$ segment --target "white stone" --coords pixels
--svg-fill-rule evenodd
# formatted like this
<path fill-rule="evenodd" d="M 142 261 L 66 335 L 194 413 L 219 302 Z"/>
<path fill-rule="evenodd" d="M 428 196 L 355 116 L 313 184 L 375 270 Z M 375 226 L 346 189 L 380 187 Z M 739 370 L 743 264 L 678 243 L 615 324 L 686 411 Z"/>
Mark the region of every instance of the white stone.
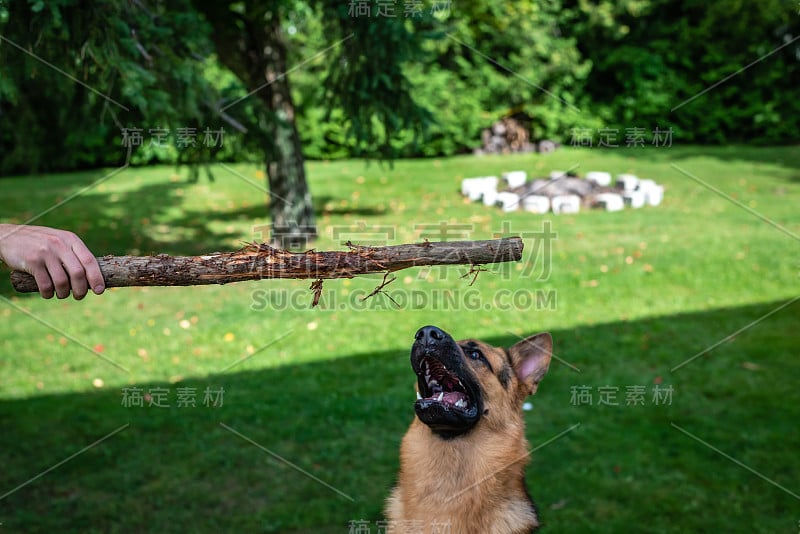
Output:
<path fill-rule="evenodd" d="M 605 187 L 610 185 L 612 180 L 612 176 L 609 172 L 591 171 L 586 173 L 586 180 L 596 183 L 597 185 Z"/>
<path fill-rule="evenodd" d="M 655 181 L 650 179 L 640 179 L 638 183 L 638 189 L 642 190 L 646 190 L 657 185 Z"/>
<path fill-rule="evenodd" d="M 542 214 L 547 213 L 550 209 L 550 201 L 549 197 L 541 195 L 530 195 L 522 198 L 522 206 L 525 211 Z"/>
<path fill-rule="evenodd" d="M 663 199 L 664 187 L 659 185 L 654 180 L 641 180 L 639 183 L 639 190 L 643 192 L 645 196 L 645 201 L 648 205 L 655 206 L 659 205 Z"/>
<path fill-rule="evenodd" d="M 643 191 L 638 190 L 634 191 L 628 191 L 623 194 L 623 199 L 626 205 L 632 208 L 642 208 L 645 204 L 645 195 Z"/>
<path fill-rule="evenodd" d="M 482 201 L 485 206 L 495 206 L 497 203 L 497 198 L 498 192 L 494 190 L 487 189 L 483 191 Z"/>
<path fill-rule="evenodd" d="M 657 185 L 645 192 L 646 201 L 648 205 L 654 206 L 658 206 L 662 202 L 664 193 L 664 186 Z"/>
<path fill-rule="evenodd" d="M 510 171 L 502 174 L 502 178 L 509 188 L 515 188 L 524 185 L 527 179 L 527 175 L 525 171 Z"/>
<path fill-rule="evenodd" d="M 553 213 L 559 214 L 560 213 L 567 214 L 574 213 L 578 213 L 580 209 L 580 204 L 581 200 L 579 196 L 575 195 L 562 195 L 558 196 L 554 196 L 551 200 Z"/>
<path fill-rule="evenodd" d="M 514 193 L 508 192 L 498 192 L 497 195 L 497 204 L 506 212 L 516 211 L 520 205 L 520 196 Z"/>
<path fill-rule="evenodd" d="M 462 195 L 467 196 L 472 201 L 477 201 L 482 199 L 484 192 L 489 191 L 497 191 L 498 178 L 495 176 L 485 177 L 467 178 L 462 180 Z"/>
<path fill-rule="evenodd" d="M 470 192 L 477 182 L 479 182 L 483 178 L 463 178 L 461 184 L 461 192 L 462 196 L 469 196 Z"/>
<path fill-rule="evenodd" d="M 617 176 L 617 187 L 625 191 L 631 191 L 635 190 L 637 186 L 639 181 L 638 177 L 632 174 L 621 174 Z"/>
<path fill-rule="evenodd" d="M 484 178 L 482 182 L 481 189 L 481 199 L 484 193 L 496 193 L 498 188 L 499 179 L 495 176 L 490 176 Z"/>
<path fill-rule="evenodd" d="M 549 175 L 549 179 L 553 180 L 563 178 L 567 176 L 567 175 L 566 171 L 554 170 L 555 171 L 551 171 Z"/>
<path fill-rule="evenodd" d="M 616 193 L 612 193 L 601 193 L 596 196 L 595 199 L 598 205 L 607 211 L 619 211 L 624 209 L 625 204 L 622 196 Z"/>

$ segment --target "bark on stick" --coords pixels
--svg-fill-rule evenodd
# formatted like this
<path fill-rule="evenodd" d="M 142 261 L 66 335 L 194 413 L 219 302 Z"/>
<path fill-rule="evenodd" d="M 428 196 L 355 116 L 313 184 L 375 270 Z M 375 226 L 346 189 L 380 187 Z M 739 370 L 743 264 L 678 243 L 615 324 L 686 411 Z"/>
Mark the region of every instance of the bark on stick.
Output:
<path fill-rule="evenodd" d="M 97 258 L 107 287 L 156 286 L 182 286 L 220 284 L 243 281 L 279 278 L 284 279 L 317 279 L 352 278 L 359 275 L 394 271 L 419 266 L 464 264 L 473 266 L 521 260 L 523 245 L 521 238 L 512 237 L 493 240 L 441 242 L 429 242 L 381 247 L 367 247 L 348 244 L 349 251 L 307 252 L 295 253 L 256 243 L 234 252 L 215 253 L 202 256 L 106 256 Z M 19 292 L 35 292 L 39 289 L 32 275 L 14 270 L 11 275 L 12 286 Z"/>

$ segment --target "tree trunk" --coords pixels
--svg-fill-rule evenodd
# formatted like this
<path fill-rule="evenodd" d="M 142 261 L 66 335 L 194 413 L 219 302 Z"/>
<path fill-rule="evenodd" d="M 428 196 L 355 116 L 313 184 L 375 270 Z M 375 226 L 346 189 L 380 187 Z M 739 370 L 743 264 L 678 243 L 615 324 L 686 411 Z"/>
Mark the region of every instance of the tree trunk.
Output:
<path fill-rule="evenodd" d="M 279 15 L 274 11 L 265 27 L 266 45 L 264 49 L 265 70 L 263 75 L 268 85 L 257 93 L 274 114 L 271 134 L 272 144 L 265 153 L 269 154 L 266 166 L 270 192 L 270 212 L 273 224 L 272 243 L 281 248 L 297 247 L 306 248 L 308 241 L 317 235 L 310 191 L 306 180 L 302 148 L 296 124 L 294 109 L 287 72 L 285 43 L 281 34 Z"/>
<path fill-rule="evenodd" d="M 281 248 L 306 247 L 307 241 L 317 235 L 311 195 L 305 175 L 304 160 L 287 73 L 286 46 L 282 36 L 280 15 L 277 2 L 246 2 L 244 11 L 234 13 L 227 2 L 211 2 L 196 0 L 193 5 L 206 16 L 213 29 L 212 36 L 219 59 L 228 68 L 254 93 L 248 98 L 256 98 L 262 101 L 269 114 L 258 127 L 263 140 L 270 199 L 269 210 L 273 225 L 271 242 Z"/>

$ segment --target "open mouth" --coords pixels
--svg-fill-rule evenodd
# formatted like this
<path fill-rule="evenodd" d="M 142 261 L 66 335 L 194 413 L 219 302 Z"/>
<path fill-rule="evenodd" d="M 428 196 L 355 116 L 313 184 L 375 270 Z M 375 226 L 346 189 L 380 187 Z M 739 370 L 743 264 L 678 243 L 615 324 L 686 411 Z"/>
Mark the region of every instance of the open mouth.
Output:
<path fill-rule="evenodd" d="M 418 330 L 411 352 L 411 360 L 412 368 L 417 376 L 417 399 L 414 406 L 418 419 L 438 435 L 446 439 L 467 433 L 478 423 L 482 409 L 482 398 L 480 386 L 466 363 L 463 351 L 450 335 L 435 326 L 427 326 Z"/>
<path fill-rule="evenodd" d="M 426 355 L 420 358 L 416 370 L 418 378 L 418 387 L 415 411 L 419 419 L 441 437 L 448 439 L 467 433 L 476 425 L 480 418 L 481 408 L 480 392 L 474 380 L 465 375 L 460 376 L 446 367 L 444 363 L 434 356 Z"/>
<path fill-rule="evenodd" d="M 419 363 L 418 380 L 419 390 L 417 394 L 417 405 L 421 408 L 430 408 L 435 404 L 441 405 L 441 409 L 461 412 L 467 415 L 474 408 L 474 404 L 461 380 L 455 374 L 450 372 L 439 360 L 426 356 L 421 359 Z"/>

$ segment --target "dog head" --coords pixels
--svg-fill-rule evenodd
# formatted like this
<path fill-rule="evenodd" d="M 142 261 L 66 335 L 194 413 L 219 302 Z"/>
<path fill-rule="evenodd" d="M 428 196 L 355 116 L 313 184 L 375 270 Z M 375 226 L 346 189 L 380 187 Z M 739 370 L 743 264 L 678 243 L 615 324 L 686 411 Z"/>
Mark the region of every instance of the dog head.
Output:
<path fill-rule="evenodd" d="M 520 411 L 524 399 L 535 392 L 539 382 L 547 372 L 552 355 L 552 339 L 549 333 L 536 334 L 507 349 L 494 347 L 480 341 L 470 339 L 457 342 L 448 334 L 435 326 L 426 326 L 417 331 L 411 353 L 411 365 L 417 376 L 417 399 L 415 406 L 417 417 L 435 433 L 444 438 L 451 438 L 467 433 L 492 414 L 505 414 Z"/>

